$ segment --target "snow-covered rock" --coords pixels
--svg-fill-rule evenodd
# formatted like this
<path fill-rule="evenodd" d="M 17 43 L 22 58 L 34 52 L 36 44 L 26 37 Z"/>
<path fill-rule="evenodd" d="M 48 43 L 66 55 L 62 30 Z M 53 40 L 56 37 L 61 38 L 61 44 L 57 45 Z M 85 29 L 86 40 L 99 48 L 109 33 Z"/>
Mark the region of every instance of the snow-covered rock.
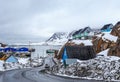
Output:
<path fill-rule="evenodd" d="M 104 34 L 102 37 L 103 40 L 108 39 L 108 40 L 116 42 L 117 41 L 117 37 L 110 34 L 110 32 L 104 32 L 101 34 L 95 36 L 101 37 L 102 34 Z"/>
<path fill-rule="evenodd" d="M 54 72 L 53 70 L 53 74 L 54 73 L 58 75 L 62 75 L 62 74 L 67 76 L 76 77 L 76 75 L 79 79 L 79 77 L 82 78 L 80 77 L 95 79 L 100 80 L 115 81 L 115 80 L 120 81 L 120 59 L 119 57 L 109 56 L 111 57 L 107 56 L 109 57 L 103 56 L 99 56 L 94 59 L 92 59 L 85 61 L 83 61 L 79 60 L 79 62 L 71 64 L 72 65 L 67 66 L 67 68 L 62 67 L 60 68 L 59 69 L 56 73 L 56 71 Z"/>

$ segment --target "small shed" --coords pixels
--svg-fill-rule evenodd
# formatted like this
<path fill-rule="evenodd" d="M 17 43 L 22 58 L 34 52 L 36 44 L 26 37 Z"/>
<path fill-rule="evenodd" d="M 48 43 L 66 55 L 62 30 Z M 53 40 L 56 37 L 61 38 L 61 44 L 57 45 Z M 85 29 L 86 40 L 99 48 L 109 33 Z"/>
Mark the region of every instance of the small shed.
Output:
<path fill-rule="evenodd" d="M 70 58 L 74 59 L 87 60 L 91 59 L 96 57 L 96 54 L 93 48 L 93 46 L 88 46 L 90 45 L 86 46 L 74 45 L 69 45 L 71 44 L 67 43 L 60 49 L 60 52 L 59 50 L 57 57 L 58 55 L 57 59 L 64 59 L 62 60 L 68 59 L 72 59 Z"/>
<path fill-rule="evenodd" d="M 18 60 L 15 56 L 11 55 L 4 61 L 7 62 L 18 62 Z"/>
<path fill-rule="evenodd" d="M 60 52 L 58 54 L 58 59 L 62 59 L 65 66 L 66 68 L 66 64 L 67 65 L 77 62 L 78 58 L 80 60 L 88 60 L 96 57 L 96 54 L 93 48 L 93 46 L 86 46 L 74 45 L 70 46 L 72 45 L 65 45 L 65 46 L 61 48 Z M 60 57 L 62 58 L 59 58 Z"/>
<path fill-rule="evenodd" d="M 82 60 L 86 60 L 94 58 L 96 56 L 95 52 L 93 48 L 93 46 L 80 46 L 76 45 L 74 46 L 65 46 L 68 59 L 69 58 L 73 58 Z"/>

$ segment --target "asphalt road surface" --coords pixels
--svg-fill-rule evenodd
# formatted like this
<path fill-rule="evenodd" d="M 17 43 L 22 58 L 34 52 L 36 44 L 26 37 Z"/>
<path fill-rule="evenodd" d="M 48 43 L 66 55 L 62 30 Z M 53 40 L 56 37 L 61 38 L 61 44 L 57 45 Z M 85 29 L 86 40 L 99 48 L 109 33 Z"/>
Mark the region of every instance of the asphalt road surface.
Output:
<path fill-rule="evenodd" d="M 1 72 L 0 78 L 0 82 L 104 82 L 102 81 L 88 80 L 74 79 L 66 77 L 63 77 L 52 75 L 39 72 L 39 71 L 43 69 L 44 65 L 38 68 L 32 68 L 17 70 L 6 71 L 2 73 Z M 50 60 L 46 60 L 45 63 L 49 62 L 52 66 L 53 65 L 52 60 L 53 59 L 48 59 Z"/>
<path fill-rule="evenodd" d="M 102 81 L 88 80 L 74 79 L 65 77 L 61 77 L 53 75 L 41 73 L 38 71 L 42 68 L 33 68 L 31 69 L 27 69 L 17 70 L 7 71 L 1 74 L 0 78 L 0 82 L 104 82 Z"/>

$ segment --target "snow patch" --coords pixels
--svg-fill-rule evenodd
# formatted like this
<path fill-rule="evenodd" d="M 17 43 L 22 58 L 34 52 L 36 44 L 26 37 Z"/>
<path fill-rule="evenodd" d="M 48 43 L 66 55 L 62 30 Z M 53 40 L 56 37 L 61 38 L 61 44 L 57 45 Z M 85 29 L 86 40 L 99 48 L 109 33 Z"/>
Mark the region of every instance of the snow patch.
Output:
<path fill-rule="evenodd" d="M 104 34 L 104 36 L 102 38 L 103 40 L 108 39 L 108 40 L 116 42 L 118 37 L 111 35 L 110 32 L 102 32 L 104 33 L 98 35 L 96 36 L 101 37 L 102 34 Z"/>
<path fill-rule="evenodd" d="M 91 40 L 74 40 L 71 42 L 74 42 L 76 44 L 84 43 L 86 45 L 93 45 Z"/>

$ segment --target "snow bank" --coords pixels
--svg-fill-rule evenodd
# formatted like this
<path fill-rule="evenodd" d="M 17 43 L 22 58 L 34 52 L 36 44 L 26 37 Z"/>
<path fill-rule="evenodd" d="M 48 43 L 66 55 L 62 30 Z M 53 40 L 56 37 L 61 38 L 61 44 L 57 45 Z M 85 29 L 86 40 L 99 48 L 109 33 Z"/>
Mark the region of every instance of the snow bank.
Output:
<path fill-rule="evenodd" d="M 4 61 L 0 61 L 0 71 L 4 71 L 4 66 L 3 68 Z"/>
<path fill-rule="evenodd" d="M 17 58 L 19 63 L 24 64 L 28 63 L 29 62 L 29 58 Z"/>
<path fill-rule="evenodd" d="M 102 51 L 96 55 L 100 56 L 99 55 L 107 56 L 109 49 L 105 49 L 107 50 Z"/>
<path fill-rule="evenodd" d="M 49 45 L 63 45 L 69 40 L 67 39 L 62 39 L 60 40 L 59 39 L 49 42 L 45 42 Z"/>

